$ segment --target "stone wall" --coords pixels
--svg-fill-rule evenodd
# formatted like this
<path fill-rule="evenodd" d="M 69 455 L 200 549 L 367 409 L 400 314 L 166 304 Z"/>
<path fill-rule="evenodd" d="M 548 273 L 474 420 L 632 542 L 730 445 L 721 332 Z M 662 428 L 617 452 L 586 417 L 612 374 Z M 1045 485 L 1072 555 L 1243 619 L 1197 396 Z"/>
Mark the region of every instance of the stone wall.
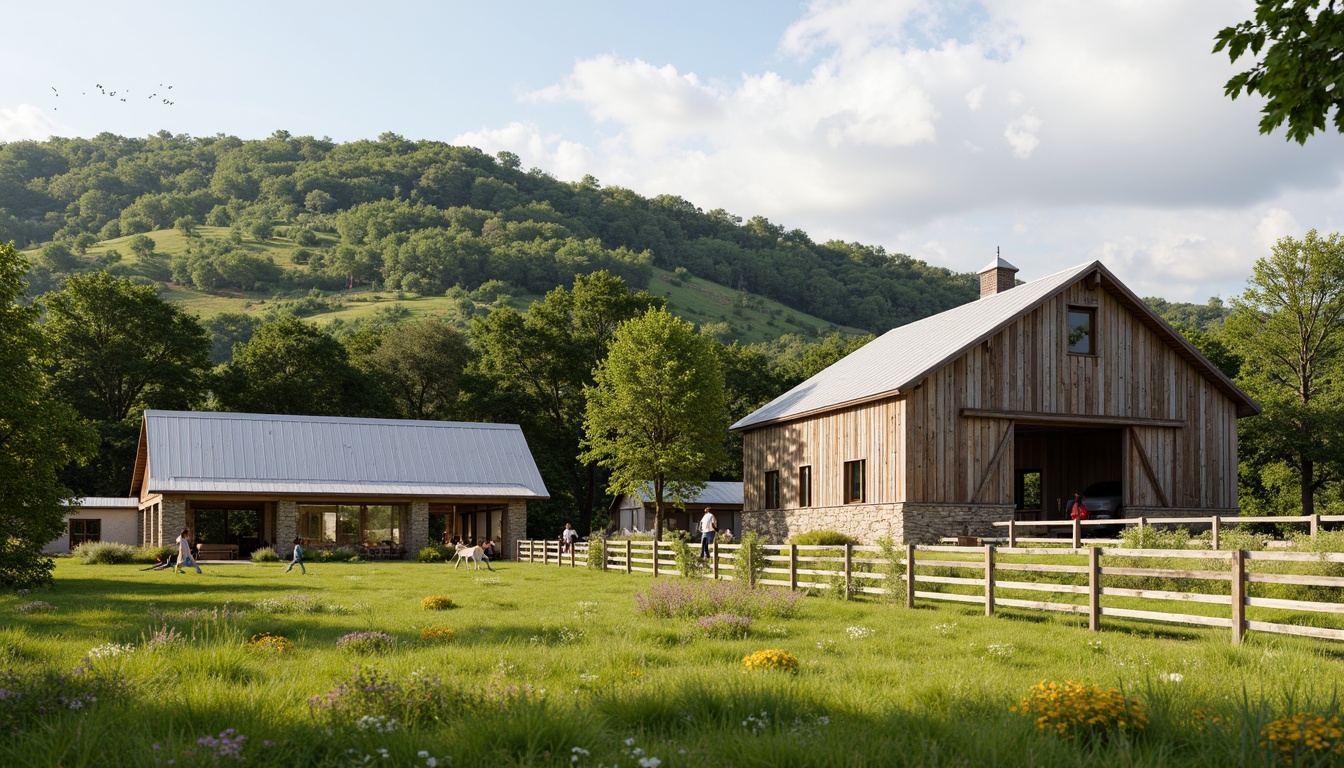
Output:
<path fill-rule="evenodd" d="M 405 544 L 408 558 L 414 559 L 417 553 L 429 545 L 429 514 L 427 501 L 414 501 L 410 504 L 409 515 L 409 522 Z"/>
<path fill-rule="evenodd" d="M 502 555 L 507 559 L 516 558 L 517 543 L 525 537 L 527 524 L 527 507 L 526 502 L 513 502 L 508 504 L 503 516 L 502 525 L 503 540 L 501 544 Z"/>
<path fill-rule="evenodd" d="M 287 557 L 286 552 L 292 557 L 292 548 L 294 539 L 298 537 L 298 504 L 294 501 L 281 500 L 275 504 L 275 529 L 276 533 L 275 550 L 283 559 Z"/>
<path fill-rule="evenodd" d="M 853 537 L 865 544 L 872 544 L 880 536 L 888 536 L 899 542 L 930 544 L 945 536 L 995 536 L 994 521 L 1006 521 L 1012 517 L 1012 505 L 956 505 L 900 502 L 888 504 L 856 504 L 843 506 L 761 510 L 744 510 L 742 514 L 743 530 L 759 532 L 772 542 L 782 543 L 793 535 L 814 530 L 833 530 Z"/>
<path fill-rule="evenodd" d="M 187 505 L 184 497 L 165 495 L 161 497 L 159 506 L 158 527 L 157 536 L 159 545 L 172 545 L 180 534 L 183 529 L 187 527 Z"/>

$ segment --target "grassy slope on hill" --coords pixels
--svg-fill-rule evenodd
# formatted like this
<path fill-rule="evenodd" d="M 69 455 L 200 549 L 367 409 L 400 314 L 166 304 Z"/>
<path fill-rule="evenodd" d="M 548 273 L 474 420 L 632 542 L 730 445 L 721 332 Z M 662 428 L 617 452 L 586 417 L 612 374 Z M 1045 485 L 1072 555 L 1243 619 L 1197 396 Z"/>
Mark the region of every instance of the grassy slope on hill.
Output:
<path fill-rule="evenodd" d="M 1087 632 L 1085 618 L 1006 611 L 986 619 L 975 606 L 940 605 L 911 610 L 868 599 L 845 603 L 808 597 L 795 618 L 758 618 L 745 639 L 712 639 L 698 634 L 691 619 L 657 619 L 638 613 L 632 596 L 656 583 L 650 577 L 501 562 L 494 573 L 455 571 L 440 563 L 309 564 L 309 575 L 283 573 L 284 563 L 206 567 L 205 574 L 140 571 L 138 566 L 86 566 L 65 558 L 57 563 L 55 589 L 26 596 L 0 595 L 0 660 L 24 677 L 48 665 L 68 671 L 93 649 L 114 642 L 132 649 L 91 662 L 130 685 L 124 703 L 103 702 L 42 717 L 43 725 L 0 740 L 0 765 L 103 765 L 112 754 L 121 765 L 220 764 L 197 740 L 231 728 L 247 739 L 242 752 L 248 765 L 359 765 L 366 754 L 379 764 L 426 765 L 420 750 L 456 765 L 636 765 L 632 745 L 667 766 L 779 765 L 798 766 L 971 765 L 1224 766 L 1270 764 L 1258 736 L 1267 719 L 1298 710 L 1331 711 L 1343 671 L 1336 646 L 1323 641 L 1253 635 L 1243 647 L 1230 647 L 1225 630 L 1129 624 L 1130 631 Z M 438 677 L 453 688 L 485 688 L 496 705 L 409 727 L 372 723 L 328 730 L 307 704 L 350 678 L 354 664 L 381 671 L 401 684 L 414 675 Z M 1143 736 L 1076 743 L 1037 733 L 1030 720 L 1010 710 L 1036 682 L 1068 679 L 1121 687 L 1144 703 L 1151 722 Z M 743 672 L 742 657 L 766 648 L 784 649 L 800 659 L 798 675 Z M 397 649 L 380 656 L 338 652 L 335 640 L 352 631 L 383 631 L 396 638 Z M 262 631 L 288 637 L 295 647 L 282 655 L 246 648 L 245 641 Z M 450 644 L 421 643 L 419 630 L 441 624 L 457 633 Z M 420 610 L 422 596 L 447 594 L 461 607 L 441 612 Z M 36 598 L 50 609 L 15 610 Z"/>
<path fill-rule="evenodd" d="M 667 300 L 674 314 L 698 324 L 723 323 L 729 327 L 724 340 L 735 339 L 747 343 L 769 341 L 785 334 L 817 336 L 833 332 L 863 334 L 860 329 L 838 326 L 763 297 L 734 291 L 715 282 L 693 277 L 682 279 L 670 272 L 654 268 L 648 291 Z M 155 263 L 145 264 L 128 248 L 133 235 L 107 240 L 89 248 L 84 260 L 91 261 L 112 249 L 122 254 L 122 270 L 154 279 L 164 285 L 164 297 L 205 318 L 225 312 L 264 313 L 272 306 L 274 299 L 265 294 L 251 294 L 235 291 L 209 293 L 170 283 L 166 272 L 166 260 L 187 250 L 188 238 L 177 230 L 157 230 L 146 234 L 155 241 Z M 345 302 L 338 310 L 314 314 L 309 319 L 323 325 L 338 319 L 349 322 L 370 317 L 380 308 L 398 304 L 416 318 L 451 313 L 455 302 L 443 296 L 404 294 L 394 291 L 358 290 L 333 292 L 328 298 Z M 300 268 L 291 259 L 298 246 L 281 237 L 263 241 L 246 237 L 240 247 L 266 255 L 287 271 Z M 199 227 L 201 236 L 226 240 L 230 231 L 227 227 Z M 521 309 L 540 296 L 526 294 L 515 296 L 511 304 Z M 318 234 L 322 242 L 311 249 L 332 246 L 337 242 L 331 234 Z"/>

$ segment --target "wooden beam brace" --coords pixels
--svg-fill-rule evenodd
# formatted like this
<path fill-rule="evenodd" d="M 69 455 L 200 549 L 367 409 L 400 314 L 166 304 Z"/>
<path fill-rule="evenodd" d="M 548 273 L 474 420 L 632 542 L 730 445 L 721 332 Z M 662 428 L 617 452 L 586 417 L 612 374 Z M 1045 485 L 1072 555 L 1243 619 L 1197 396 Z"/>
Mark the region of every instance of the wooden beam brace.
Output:
<path fill-rule="evenodd" d="M 998 464 L 1008 445 L 1011 441 L 1015 433 L 1014 425 L 1009 423 L 1004 435 L 1001 439 L 993 456 L 983 476 L 968 501 L 974 504 L 996 470 Z"/>
<path fill-rule="evenodd" d="M 960 412 L 962 417 L 1006 419 L 1025 424 L 1054 424 L 1084 426 L 1111 426 L 1126 427 L 1135 426 L 1177 428 L 1182 428 L 1186 425 L 1184 420 L 1131 417 L 1101 416 L 1043 413 L 1024 411 L 1014 411 L 968 408 L 962 408 Z"/>
<path fill-rule="evenodd" d="M 1128 429 L 1130 438 L 1130 443 L 1134 448 L 1149 479 L 1158 496 L 1161 506 L 1166 507 L 1171 506 L 1152 466 L 1146 451 L 1135 429 L 1131 425 Z"/>

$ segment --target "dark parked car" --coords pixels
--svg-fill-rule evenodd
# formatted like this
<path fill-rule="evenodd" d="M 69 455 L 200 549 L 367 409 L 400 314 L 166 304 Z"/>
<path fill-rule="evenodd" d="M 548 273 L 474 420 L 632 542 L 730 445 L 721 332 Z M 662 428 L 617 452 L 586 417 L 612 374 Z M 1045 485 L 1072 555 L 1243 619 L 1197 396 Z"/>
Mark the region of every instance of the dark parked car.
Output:
<path fill-rule="evenodd" d="M 1096 520 L 1120 519 L 1124 517 L 1122 502 L 1122 487 L 1120 481 L 1105 481 L 1091 484 L 1083 490 L 1083 503 L 1087 510 L 1089 519 Z M 1084 533 L 1093 537 L 1118 537 L 1125 526 L 1118 525 L 1114 526 L 1086 526 Z"/>

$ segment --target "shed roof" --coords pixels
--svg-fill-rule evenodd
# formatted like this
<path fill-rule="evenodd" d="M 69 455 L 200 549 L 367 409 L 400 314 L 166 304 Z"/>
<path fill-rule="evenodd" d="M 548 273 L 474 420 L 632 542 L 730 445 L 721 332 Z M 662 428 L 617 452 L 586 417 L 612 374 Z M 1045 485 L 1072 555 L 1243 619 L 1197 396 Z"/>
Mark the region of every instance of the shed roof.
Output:
<path fill-rule="evenodd" d="M 743 485 L 741 481 L 710 481 L 702 492 L 692 499 L 685 500 L 687 506 L 704 504 L 709 505 L 744 505 L 744 499 Z M 641 495 L 646 503 L 651 501 L 651 495 L 647 489 Z"/>
<path fill-rule="evenodd" d="M 549 498 L 519 425 L 406 420 L 151 410 L 145 412 L 132 493 L 190 492 L 464 496 L 468 497 Z"/>
<path fill-rule="evenodd" d="M 791 389 L 730 427 L 734 431 L 901 394 L 931 373 L 1084 277 L 1096 272 L 1101 285 L 1239 406 L 1238 415 L 1258 414 L 1260 407 L 1185 339 L 1110 273 L 1099 261 L 1073 267 L 893 329 Z"/>
<path fill-rule="evenodd" d="M 83 497 L 70 506 L 76 506 L 82 509 L 132 508 L 138 508 L 141 500 L 137 497 Z"/>

